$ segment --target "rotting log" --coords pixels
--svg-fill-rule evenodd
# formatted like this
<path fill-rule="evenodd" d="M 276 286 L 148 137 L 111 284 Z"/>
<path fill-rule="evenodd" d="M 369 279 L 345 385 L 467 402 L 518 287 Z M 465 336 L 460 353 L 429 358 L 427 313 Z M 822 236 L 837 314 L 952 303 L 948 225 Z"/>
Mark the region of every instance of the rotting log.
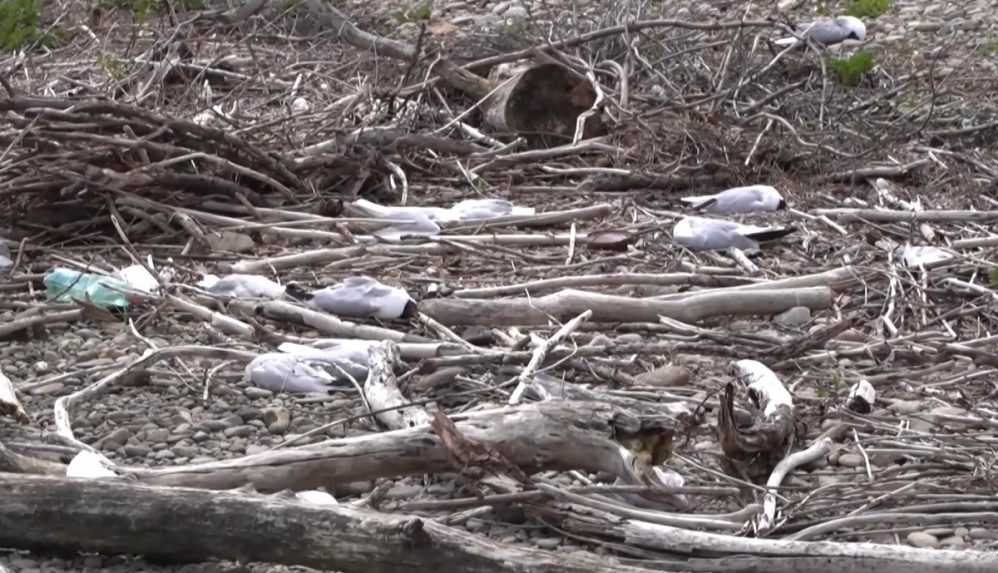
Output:
<path fill-rule="evenodd" d="M 4 491 L 4 502 L 0 507 L 0 546 L 19 549 L 84 551 L 108 554 L 137 554 L 163 560 L 186 562 L 220 559 L 301 565 L 346 573 L 421 572 L 435 570 L 475 573 L 510 571 L 619 572 L 636 573 L 649 570 L 623 566 L 610 559 L 582 554 L 570 555 L 495 543 L 424 518 L 402 515 L 388 515 L 344 505 L 319 505 L 294 499 L 241 492 L 220 492 L 189 488 L 154 487 L 121 480 L 87 480 L 0 474 L 0 491 Z"/>
<path fill-rule="evenodd" d="M 481 325 L 498 326 L 547 324 L 552 318 L 564 322 L 586 310 L 593 310 L 592 322 L 648 322 L 662 315 L 688 323 L 694 323 L 707 318 L 729 315 L 762 315 L 775 314 L 797 306 L 804 306 L 814 310 L 830 308 L 832 300 L 832 290 L 826 287 L 727 292 L 721 289 L 702 294 L 693 294 L 679 301 L 669 301 L 633 298 L 569 289 L 535 298 L 485 299 L 461 299 L 447 298 L 423 300 L 420 304 L 420 311 L 446 325 Z"/>
<path fill-rule="evenodd" d="M 413 428 L 326 441 L 306 447 L 270 451 L 234 459 L 201 464 L 149 469 L 124 467 L 141 482 L 154 485 L 197 487 L 211 489 L 229 489 L 251 484 L 259 491 L 272 492 L 285 489 L 302 490 L 324 487 L 333 490 L 338 485 L 377 478 L 453 471 L 448 452 L 428 424 Z M 529 474 L 538 471 L 579 470 L 608 473 L 633 481 L 632 456 L 616 438 L 624 426 L 658 427 L 665 438 L 671 440 L 674 428 L 662 426 L 662 419 L 636 415 L 620 407 L 593 402 L 547 401 L 538 403 L 451 416 L 463 435 L 500 451 L 513 463 Z"/>

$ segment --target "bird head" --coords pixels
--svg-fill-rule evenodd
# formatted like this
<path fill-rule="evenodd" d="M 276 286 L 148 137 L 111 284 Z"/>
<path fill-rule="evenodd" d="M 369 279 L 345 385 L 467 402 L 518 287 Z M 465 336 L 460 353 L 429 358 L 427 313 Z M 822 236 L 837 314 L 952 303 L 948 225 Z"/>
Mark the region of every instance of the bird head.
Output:
<path fill-rule="evenodd" d="M 849 32 L 848 38 L 851 38 L 860 41 L 865 40 L 866 30 L 865 24 L 858 18 L 851 16 L 842 16 L 836 19 L 837 24 Z"/>

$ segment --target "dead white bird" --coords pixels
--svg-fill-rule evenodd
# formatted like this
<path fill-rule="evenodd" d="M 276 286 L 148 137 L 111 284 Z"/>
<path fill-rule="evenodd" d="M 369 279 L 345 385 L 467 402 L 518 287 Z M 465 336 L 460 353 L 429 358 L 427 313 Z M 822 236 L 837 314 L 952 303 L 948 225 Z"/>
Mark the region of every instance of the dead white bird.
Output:
<path fill-rule="evenodd" d="M 259 387 L 276 392 L 299 393 L 327 393 L 338 380 L 323 368 L 321 362 L 290 353 L 274 352 L 259 355 L 248 364 L 244 372 L 244 381 Z"/>
<path fill-rule="evenodd" d="M 727 214 L 746 213 L 765 211 L 773 211 L 786 209 L 787 205 L 779 191 L 774 187 L 766 185 L 752 185 L 733 188 L 711 195 L 694 196 L 681 198 L 683 202 L 691 204 L 693 209 L 713 213 Z"/>
<path fill-rule="evenodd" d="M 684 217 L 673 228 L 673 242 L 693 251 L 724 250 L 734 247 L 746 251 L 758 251 L 760 243 L 781 238 L 793 233 L 796 229 L 792 227 L 763 227 L 741 224 L 731 221 L 699 217 Z"/>
<path fill-rule="evenodd" d="M 840 16 L 833 19 L 819 20 L 797 28 L 797 34 L 802 37 L 811 39 L 819 45 L 828 46 L 838 44 L 849 39 L 863 41 L 866 36 L 866 28 L 864 23 L 856 17 L 850 16 Z M 795 37 L 788 37 L 775 40 L 774 44 L 783 47 L 803 45 L 802 41 Z"/>
<path fill-rule="evenodd" d="M 329 365 L 329 372 L 337 379 L 345 379 L 344 372 L 360 382 L 367 378 L 370 349 L 379 341 L 355 339 L 341 339 L 331 346 L 319 348 L 288 342 L 283 343 L 278 346 L 278 350 L 285 353 L 292 354 L 306 360 Z"/>
<path fill-rule="evenodd" d="M 894 254 L 897 261 L 905 266 L 915 268 L 951 259 L 956 256 L 952 253 L 939 247 L 929 246 L 914 246 L 907 244 L 895 249 Z"/>
<path fill-rule="evenodd" d="M 405 290 L 386 285 L 369 276 L 357 276 L 347 278 L 337 284 L 303 295 L 309 305 L 334 315 L 361 318 L 373 317 L 385 319 L 408 318 L 415 315 L 416 303 Z"/>
<path fill-rule="evenodd" d="M 353 207 L 370 217 L 397 220 L 402 222 L 379 230 L 375 235 L 391 240 L 397 240 L 402 236 L 434 236 L 441 232 L 440 223 L 479 221 L 514 215 L 531 215 L 536 212 L 533 208 L 519 207 L 508 201 L 499 199 L 470 199 L 459 202 L 449 208 L 405 206 L 384 206 L 363 199 L 352 202 Z"/>
<path fill-rule="evenodd" d="M 261 275 L 239 274 L 230 274 L 221 278 L 208 274 L 197 285 L 214 294 L 225 297 L 240 298 L 258 298 L 277 299 L 283 297 L 287 288 Z"/>

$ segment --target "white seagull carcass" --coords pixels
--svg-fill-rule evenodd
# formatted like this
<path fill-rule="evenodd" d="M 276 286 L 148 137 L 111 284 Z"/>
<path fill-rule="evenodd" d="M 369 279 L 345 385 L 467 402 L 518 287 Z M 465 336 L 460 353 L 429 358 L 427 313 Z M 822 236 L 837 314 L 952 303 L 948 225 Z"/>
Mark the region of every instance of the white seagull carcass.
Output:
<path fill-rule="evenodd" d="M 353 276 L 345 279 L 339 283 L 304 295 L 308 305 L 334 315 L 361 318 L 368 318 L 372 317 L 385 319 L 408 318 L 415 315 L 416 303 L 405 290 L 386 285 L 369 276 Z"/>
<path fill-rule="evenodd" d="M 799 26 L 797 30 L 798 35 L 812 40 L 819 45 L 828 46 L 838 44 L 849 39 L 863 41 L 866 36 L 866 28 L 864 23 L 856 17 L 850 16 L 841 16 L 830 20 L 819 20 L 803 26 Z M 783 47 L 804 45 L 797 37 L 788 37 L 775 40 L 774 44 Z"/>
<path fill-rule="evenodd" d="M 692 216 L 681 219 L 673 228 L 673 242 L 693 251 L 724 250 L 731 248 L 736 248 L 746 251 L 757 251 L 761 242 L 775 240 L 793 233 L 796 229 L 792 227 L 763 227 L 741 224 L 731 221 Z"/>
<path fill-rule="evenodd" d="M 786 209 L 787 205 L 779 191 L 774 187 L 766 185 L 752 185 L 733 188 L 711 195 L 694 196 L 681 198 L 683 202 L 690 204 L 693 209 L 713 213 L 727 214 L 748 213 L 763 211 L 773 211 Z"/>
<path fill-rule="evenodd" d="M 327 393 L 338 380 L 323 368 L 323 362 L 288 353 L 273 352 L 259 355 L 248 364 L 244 372 L 244 380 L 258 387 L 276 392 L 299 393 Z"/>
<path fill-rule="evenodd" d="M 508 201 L 497 199 L 470 199 L 459 202 L 449 208 L 434 207 L 394 206 L 384 206 L 363 199 L 352 202 L 352 206 L 366 215 L 375 218 L 399 220 L 400 224 L 394 224 L 375 232 L 375 235 L 390 240 L 398 240 L 403 236 L 433 236 L 440 233 L 440 223 L 481 221 L 507 216 L 531 215 L 535 213 L 534 208 L 518 207 Z"/>

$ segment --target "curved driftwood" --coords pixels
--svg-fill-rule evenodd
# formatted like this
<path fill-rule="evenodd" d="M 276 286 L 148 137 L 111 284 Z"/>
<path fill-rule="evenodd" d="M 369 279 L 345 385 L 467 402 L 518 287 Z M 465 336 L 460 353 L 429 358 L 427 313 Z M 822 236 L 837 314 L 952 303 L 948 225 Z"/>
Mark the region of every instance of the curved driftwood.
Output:
<path fill-rule="evenodd" d="M 327 441 L 307 447 L 272 451 L 219 462 L 151 469 L 131 469 L 131 473 L 141 482 L 156 485 L 197 487 L 211 489 L 229 489 L 251 484 L 259 491 L 304 490 L 322 487 L 333 490 L 338 485 L 377 478 L 449 471 L 453 470 L 447 450 L 428 425 L 413 428 Z M 623 408 L 592 402 L 549 401 L 512 408 L 504 408 L 451 417 L 464 436 L 501 451 L 506 458 L 526 472 L 575 469 L 596 472 L 603 471 L 633 481 L 632 457 L 617 439 L 625 426 L 643 427 L 641 420 Z M 673 430 L 661 427 L 661 419 L 648 426 L 662 429 L 663 439 L 671 439 Z"/>
<path fill-rule="evenodd" d="M 667 301 L 624 297 L 569 289 L 538 298 L 486 299 L 431 299 L 420 302 L 420 311 L 446 325 L 481 325 L 498 326 L 547 324 L 552 318 L 564 322 L 587 310 L 593 310 L 592 322 L 644 322 L 657 320 L 659 314 L 688 323 L 694 323 L 710 317 L 732 315 L 775 314 L 797 306 L 805 306 L 815 310 L 831 307 L 832 290 L 824 286 L 808 288 L 727 292 L 721 289 L 702 294 L 692 294 L 680 301 Z"/>
<path fill-rule="evenodd" d="M 512 571 L 616 572 L 637 573 L 649 570 L 620 565 L 612 559 L 581 554 L 571 555 L 495 543 L 427 519 L 403 515 L 388 515 L 343 505 L 318 505 L 304 501 L 237 492 L 218 492 L 186 488 L 153 487 L 120 480 L 101 481 L 0 474 L 0 491 L 4 491 L 4 502 L 0 508 L 0 546 L 12 548 L 136 554 L 171 561 L 205 561 L 213 559 L 272 562 L 353 573 L 446 571 L 484 573 Z"/>

